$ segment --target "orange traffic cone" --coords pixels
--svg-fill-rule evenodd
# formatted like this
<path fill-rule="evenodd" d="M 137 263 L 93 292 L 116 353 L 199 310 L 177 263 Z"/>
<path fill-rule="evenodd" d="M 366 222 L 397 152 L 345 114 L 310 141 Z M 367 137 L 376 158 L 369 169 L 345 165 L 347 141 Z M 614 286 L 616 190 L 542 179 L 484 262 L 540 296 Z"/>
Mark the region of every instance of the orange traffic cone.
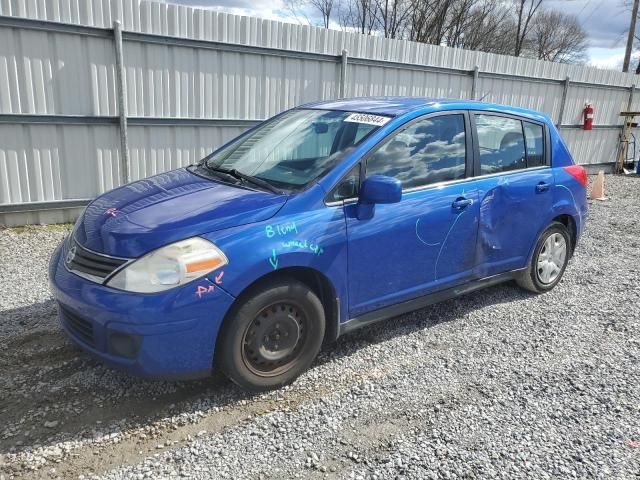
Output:
<path fill-rule="evenodd" d="M 600 200 L 602 201 L 608 199 L 604 195 L 604 171 L 600 170 L 593 185 L 589 199 Z"/>

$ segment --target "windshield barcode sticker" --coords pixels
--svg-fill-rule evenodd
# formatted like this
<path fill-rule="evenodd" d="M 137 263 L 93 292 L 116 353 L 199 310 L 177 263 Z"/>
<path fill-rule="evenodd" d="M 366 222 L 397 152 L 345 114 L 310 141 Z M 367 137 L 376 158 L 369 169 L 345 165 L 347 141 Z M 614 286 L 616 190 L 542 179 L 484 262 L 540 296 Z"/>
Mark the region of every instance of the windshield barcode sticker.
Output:
<path fill-rule="evenodd" d="M 347 122 L 360 123 L 381 126 L 387 123 L 391 119 L 388 117 L 377 115 L 358 113 L 352 113 L 343 121 Z"/>

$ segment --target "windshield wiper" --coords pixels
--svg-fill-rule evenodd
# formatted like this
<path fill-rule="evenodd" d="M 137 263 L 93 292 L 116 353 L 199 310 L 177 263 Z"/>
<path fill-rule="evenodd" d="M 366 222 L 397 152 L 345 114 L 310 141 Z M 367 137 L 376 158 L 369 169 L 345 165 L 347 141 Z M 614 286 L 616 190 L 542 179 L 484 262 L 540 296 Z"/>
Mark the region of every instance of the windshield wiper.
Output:
<path fill-rule="evenodd" d="M 204 165 L 209 169 L 215 172 L 219 172 L 226 175 L 229 175 L 239 180 L 251 183 L 257 186 L 270 191 L 277 194 L 282 194 L 283 192 L 268 182 L 257 177 L 251 176 L 238 171 L 237 169 L 228 169 L 221 167 L 214 167 L 208 166 L 205 161 Z"/>
<path fill-rule="evenodd" d="M 210 167 L 204 161 L 194 166 L 200 169 L 204 170 L 208 172 L 217 178 L 222 179 L 224 182 L 236 185 L 240 182 L 238 182 L 238 177 L 234 176 L 227 172 L 223 169 L 218 169 Z"/>

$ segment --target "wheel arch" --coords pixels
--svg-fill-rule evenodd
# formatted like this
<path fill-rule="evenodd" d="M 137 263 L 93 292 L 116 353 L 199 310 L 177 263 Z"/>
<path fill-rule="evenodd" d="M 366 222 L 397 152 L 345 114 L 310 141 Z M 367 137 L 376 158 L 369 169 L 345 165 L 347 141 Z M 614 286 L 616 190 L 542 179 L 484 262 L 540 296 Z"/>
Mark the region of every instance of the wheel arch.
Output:
<path fill-rule="evenodd" d="M 564 225 L 567 229 L 571 237 L 571 254 L 572 256 L 576 246 L 577 240 L 577 227 L 575 219 L 569 214 L 566 213 L 555 216 L 550 222 L 558 222 Z"/>
<path fill-rule="evenodd" d="M 288 278 L 292 278 L 304 284 L 312 290 L 318 297 L 323 305 L 325 316 L 325 329 L 324 342 L 331 342 L 337 339 L 340 313 L 339 297 L 334 286 L 327 276 L 318 270 L 310 267 L 302 266 L 289 266 L 265 274 L 257 278 L 245 287 L 236 298 L 224 318 L 222 324 L 226 322 L 230 316 L 234 314 L 238 306 L 242 304 L 252 293 L 256 288 L 271 283 L 277 279 Z"/>
<path fill-rule="evenodd" d="M 557 222 L 561 223 L 568 229 L 571 239 L 571 254 L 572 256 L 577 242 L 577 224 L 572 214 L 566 211 L 560 212 L 556 211 L 542 227 L 535 237 L 529 250 L 527 257 L 527 264 L 531 261 L 539 238 L 549 227 L 552 223 Z"/>

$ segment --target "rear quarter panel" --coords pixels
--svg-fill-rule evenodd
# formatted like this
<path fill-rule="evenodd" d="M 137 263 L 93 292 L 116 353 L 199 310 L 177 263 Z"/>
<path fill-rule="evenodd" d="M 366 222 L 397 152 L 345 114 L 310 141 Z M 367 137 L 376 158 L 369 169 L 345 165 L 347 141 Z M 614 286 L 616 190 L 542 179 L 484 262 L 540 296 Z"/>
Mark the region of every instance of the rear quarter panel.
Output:
<path fill-rule="evenodd" d="M 554 202 L 551 214 L 551 219 L 564 214 L 571 215 L 575 222 L 576 228 L 577 240 L 582 233 L 588 212 L 588 205 L 585 187 L 563 168 L 575 164 L 574 160 L 569 150 L 561 136 L 553 124 L 549 122 L 552 156 L 552 163 L 554 174 Z"/>
<path fill-rule="evenodd" d="M 586 197 L 586 188 L 579 183 L 574 177 L 561 168 L 554 168 L 554 204 L 551 219 L 564 214 L 571 215 L 575 222 L 576 226 L 577 241 L 581 235 L 583 231 L 588 212 L 588 205 Z"/>

